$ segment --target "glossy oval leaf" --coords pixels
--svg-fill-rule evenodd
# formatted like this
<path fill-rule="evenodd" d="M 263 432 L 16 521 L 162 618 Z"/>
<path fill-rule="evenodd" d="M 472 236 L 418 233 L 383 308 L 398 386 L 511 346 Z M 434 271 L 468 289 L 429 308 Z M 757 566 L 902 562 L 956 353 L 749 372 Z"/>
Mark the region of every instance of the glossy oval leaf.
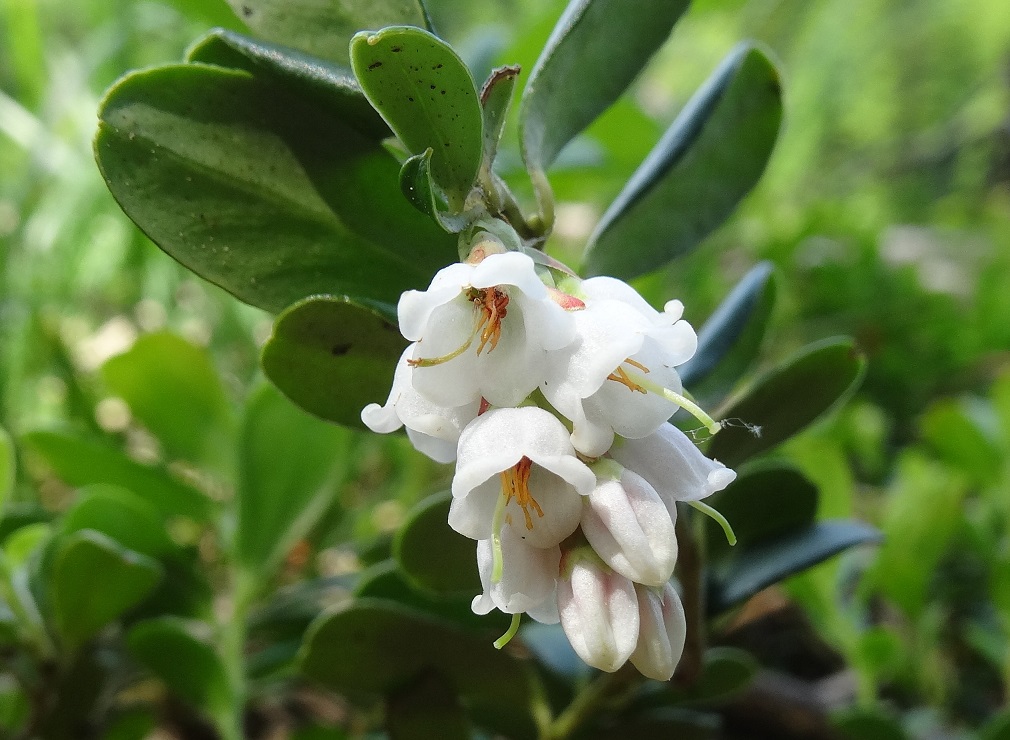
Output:
<path fill-rule="evenodd" d="M 4 503 L 15 486 L 16 462 L 15 451 L 12 438 L 4 428 L 0 427 L 0 510 L 3 510 Z"/>
<path fill-rule="evenodd" d="M 521 142 L 525 160 L 530 169 L 547 170 L 563 147 L 594 120 L 622 94 L 669 35 L 674 25 L 689 5 L 687 0 L 572 0 L 559 20 L 531 73 L 522 97 L 520 112 Z"/>
<path fill-rule="evenodd" d="M 809 345 L 777 368 L 755 381 L 743 395 L 720 412 L 720 418 L 731 420 L 713 439 L 706 454 L 734 468 L 744 461 L 779 444 L 801 430 L 846 397 L 859 385 L 866 364 L 850 339 L 829 339 Z"/>
<path fill-rule="evenodd" d="M 209 626 L 204 623 L 170 617 L 163 617 L 138 623 L 127 634 L 127 643 L 131 654 L 169 687 L 171 691 L 194 706 L 213 714 L 226 710 L 230 703 L 230 692 L 226 671 L 211 642 Z"/>
<path fill-rule="evenodd" d="M 91 530 L 85 530 L 71 535 L 64 540 L 53 560 L 49 591 L 60 633 L 71 643 L 76 645 L 91 637 L 107 624 L 138 603 L 155 587 L 162 576 L 162 569 L 157 561 L 125 548 L 107 536 Z"/>
<path fill-rule="evenodd" d="M 454 531 L 448 526 L 448 516 L 452 495 L 447 491 L 428 497 L 409 513 L 404 524 L 398 532 L 393 547 L 394 557 L 407 578 L 421 588 L 434 592 L 476 595 L 482 591 L 479 575 L 477 571 L 474 542 Z"/>
<path fill-rule="evenodd" d="M 384 29 L 377 33 L 358 33 L 351 42 L 351 66 L 366 96 L 409 151 L 416 155 L 432 148 L 431 177 L 444 194 L 450 211 L 460 212 L 474 183 L 481 160 L 482 144 L 482 112 L 474 82 L 466 66 L 450 46 L 433 35 L 418 28 L 400 27 Z"/>
<path fill-rule="evenodd" d="M 698 331 L 698 348 L 691 360 L 677 368 L 683 384 L 704 407 L 725 396 L 752 365 L 756 358 L 764 337 L 775 299 L 775 286 L 771 262 L 761 262 L 749 271 L 738 283 Z"/>
<path fill-rule="evenodd" d="M 76 487 L 99 483 L 112 484 L 128 489 L 153 505 L 163 517 L 186 516 L 199 521 L 209 521 L 214 508 L 210 499 L 199 491 L 173 478 L 166 469 L 142 464 L 133 460 L 120 450 L 72 431 L 38 430 L 22 437 L 24 447 L 40 457 L 60 479 L 69 485 Z"/>
<path fill-rule="evenodd" d="M 231 456 L 234 422 L 228 400 L 220 380 L 207 351 L 170 332 L 160 332 L 140 337 L 131 349 L 106 361 L 102 368 L 102 376 L 110 390 L 127 402 L 132 412 L 160 442 L 169 457 L 226 468 Z"/>
<path fill-rule="evenodd" d="M 712 518 L 706 521 L 707 540 L 710 557 L 731 556 L 735 546 L 744 549 L 811 526 L 815 521 L 818 505 L 818 491 L 816 486 L 797 469 L 782 463 L 774 462 L 745 467 L 728 487 L 709 498 L 706 502 L 718 510 L 732 525 L 737 538 L 737 545 L 732 547 L 728 544 L 720 526 Z"/>
<path fill-rule="evenodd" d="M 762 542 L 752 547 L 739 547 L 721 562 L 713 564 L 708 583 L 708 611 L 714 616 L 744 601 L 765 588 L 803 570 L 811 567 L 849 548 L 863 544 L 880 542 L 881 537 L 879 531 L 865 523 L 843 520 L 819 522 L 812 526 L 776 539 Z"/>
<path fill-rule="evenodd" d="M 360 305 L 344 297 L 325 296 L 307 299 L 290 307 L 277 318 L 271 336 L 262 350 L 261 363 L 268 378 L 289 398 L 303 409 L 321 418 L 354 428 L 364 428 L 359 413 L 368 403 L 385 401 L 391 387 L 395 366 L 407 344 L 395 326 L 395 310 L 393 306 L 376 307 Z"/>
<path fill-rule="evenodd" d="M 353 696 L 383 694 L 401 686 L 432 669 L 453 682 L 471 713 L 486 729 L 513 737 L 532 737 L 536 734 L 529 712 L 530 688 L 525 666 L 508 652 L 495 649 L 489 639 L 483 639 L 392 601 L 368 598 L 358 600 L 321 617 L 310 627 L 301 651 L 301 669 L 306 676 L 335 691 Z"/>
<path fill-rule="evenodd" d="M 396 25 L 413 25 L 429 29 L 430 23 L 423 2 L 419 0 L 373 0 L 349 2 L 338 2 L 327 0 L 227 0 L 237 16 L 259 36 L 271 41 L 302 49 L 315 56 L 346 64 L 348 60 L 348 42 L 356 32 L 366 29 L 376 29 Z"/>
<path fill-rule="evenodd" d="M 239 33 L 218 28 L 213 30 L 192 45 L 185 56 L 187 61 L 216 65 L 246 71 L 275 83 L 326 108 L 369 138 L 381 139 L 390 135 L 388 127 L 373 107 L 369 104 L 349 67 L 314 57 L 293 48 L 252 38 Z"/>
<path fill-rule="evenodd" d="M 724 221 L 761 176 L 776 141 L 782 114 L 779 73 L 762 51 L 744 43 L 732 51 L 701 89 L 695 94 L 606 211 L 589 240 L 583 270 L 590 275 L 607 274 L 627 280 L 652 271 L 694 247 Z"/>
<path fill-rule="evenodd" d="M 152 558 L 159 558 L 167 554 L 174 547 L 165 530 L 164 524 L 155 507 L 127 489 L 117 486 L 97 484 L 79 489 L 75 503 L 65 512 L 60 522 L 60 532 L 65 536 L 88 529 L 102 533 L 129 549 Z"/>
<path fill-rule="evenodd" d="M 268 573 L 276 566 L 300 537 L 304 536 L 331 504 L 348 466 L 349 432 L 310 415 L 299 409 L 269 385 L 263 385 L 250 399 L 240 434 L 236 537 L 238 557 L 247 568 Z"/>
<path fill-rule="evenodd" d="M 480 94 L 483 122 L 483 165 L 490 173 L 502 134 L 508 119 L 508 113 L 521 70 L 518 65 L 508 65 L 494 69 L 481 88 Z"/>
<path fill-rule="evenodd" d="M 105 180 L 122 208 L 155 243 L 191 270 L 248 303 L 275 312 L 309 295 L 335 293 L 394 303 L 403 290 L 426 285 L 435 271 L 456 258 L 455 240 L 405 202 L 398 189 L 398 165 L 375 137 L 368 137 L 329 110 L 242 71 L 192 64 L 158 68 L 129 75 L 111 89 L 102 105 L 95 150 Z"/>

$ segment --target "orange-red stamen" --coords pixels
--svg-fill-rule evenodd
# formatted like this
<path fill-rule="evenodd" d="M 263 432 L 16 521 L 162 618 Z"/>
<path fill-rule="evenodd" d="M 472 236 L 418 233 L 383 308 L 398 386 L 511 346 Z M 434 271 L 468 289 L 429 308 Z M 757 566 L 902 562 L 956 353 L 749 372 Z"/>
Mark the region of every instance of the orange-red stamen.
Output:
<path fill-rule="evenodd" d="M 523 511 L 527 530 L 533 530 L 533 521 L 530 509 L 536 512 L 538 517 L 543 517 L 543 511 L 539 504 L 532 496 L 529 490 L 529 479 L 532 468 L 532 462 L 529 458 L 524 456 L 516 465 L 500 473 L 502 492 L 506 499 L 506 506 L 514 497 Z"/>

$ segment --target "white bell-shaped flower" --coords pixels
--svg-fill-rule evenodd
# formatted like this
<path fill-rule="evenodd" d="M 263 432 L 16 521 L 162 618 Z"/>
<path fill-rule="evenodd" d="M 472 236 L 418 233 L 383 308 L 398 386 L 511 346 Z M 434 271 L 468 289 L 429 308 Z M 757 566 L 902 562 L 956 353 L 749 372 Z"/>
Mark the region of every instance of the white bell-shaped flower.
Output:
<path fill-rule="evenodd" d="M 636 587 L 640 625 L 640 630 L 636 647 L 630 659 L 633 665 L 646 677 L 665 682 L 671 678 L 680 660 L 685 646 L 687 626 L 685 612 L 680 598 L 671 583 L 666 583 L 660 590 L 640 585 Z"/>
<path fill-rule="evenodd" d="M 561 413 L 573 422 L 573 444 L 582 453 L 593 457 L 603 455 L 613 442 L 615 433 L 628 438 L 640 438 L 652 433 L 676 411 L 679 406 L 655 391 L 666 389 L 678 394 L 683 390 L 675 367 L 687 361 L 697 349 L 697 338 L 693 328 L 681 318 L 683 307 L 678 301 L 669 302 L 664 312 L 655 311 L 628 285 L 612 278 L 592 278 L 581 283 L 577 288 L 586 299 L 584 310 L 572 312 L 576 337 L 570 345 L 550 355 L 550 372 L 540 385 L 545 397 Z"/>
<path fill-rule="evenodd" d="M 531 547 L 517 535 L 513 528 L 507 527 L 501 532 L 502 571 L 499 580 L 494 579 L 494 556 L 492 540 L 482 540 L 477 542 L 477 561 L 483 593 L 474 598 L 471 607 L 476 614 L 486 614 L 495 608 L 510 614 L 526 613 L 541 622 L 556 623 L 558 619 L 556 596 L 556 581 L 558 577 L 561 554 L 559 547 L 541 548 Z"/>
<path fill-rule="evenodd" d="M 561 572 L 557 587 L 557 597 L 560 620 L 565 633 L 575 652 L 589 665 L 604 671 L 614 672 L 629 659 L 637 644 L 640 624 L 635 586 L 631 580 L 613 571 L 598 559 L 591 548 L 583 547 L 563 554 Z"/>
<path fill-rule="evenodd" d="M 675 530 L 676 508 L 672 501 L 668 507 L 652 486 L 638 474 L 609 460 L 601 460 L 593 466 L 597 476 L 597 486 L 584 500 L 583 514 L 581 522 L 582 531 L 600 558 L 615 571 L 638 583 L 660 587 L 671 578 L 677 560 L 678 548 Z"/>
<path fill-rule="evenodd" d="M 575 337 L 572 316 L 553 300 L 529 256 L 516 252 L 490 254 L 476 264 L 464 263 L 450 265 L 437 273 L 427 291 L 405 291 L 397 305 L 401 334 L 414 343 L 410 362 L 414 367 L 412 386 L 432 403 L 454 408 L 485 399 L 493 406 L 517 406 L 536 388 L 547 374 L 547 353 L 565 347 Z"/>
<path fill-rule="evenodd" d="M 665 423 L 654 433 L 645 438 L 624 440 L 612 448 L 609 453 L 612 458 L 627 468 L 633 470 L 645 479 L 663 496 L 678 501 L 697 501 L 725 488 L 736 478 L 736 473 L 716 460 L 706 457 L 690 439 L 672 424 Z"/>
<path fill-rule="evenodd" d="M 557 545 L 577 528 L 582 512 L 581 496 L 589 493 L 595 485 L 595 475 L 575 454 L 566 428 L 548 411 L 535 407 L 493 409 L 478 417 L 463 430 L 459 441 L 456 471 L 452 484 L 453 499 L 449 516 L 449 525 L 461 534 L 479 540 L 489 539 L 498 532 L 496 527 L 510 527 L 530 546 L 543 548 Z"/>
<path fill-rule="evenodd" d="M 361 420 L 375 433 L 389 433 L 406 426 L 408 436 L 415 448 L 438 462 L 447 463 L 455 459 L 458 440 L 462 429 L 477 416 L 479 401 L 471 401 L 459 407 L 445 407 L 434 404 L 415 390 L 411 381 L 415 369 L 408 363 L 415 347 L 411 344 L 402 355 L 396 367 L 391 390 L 385 405 L 370 404 L 361 411 Z"/>

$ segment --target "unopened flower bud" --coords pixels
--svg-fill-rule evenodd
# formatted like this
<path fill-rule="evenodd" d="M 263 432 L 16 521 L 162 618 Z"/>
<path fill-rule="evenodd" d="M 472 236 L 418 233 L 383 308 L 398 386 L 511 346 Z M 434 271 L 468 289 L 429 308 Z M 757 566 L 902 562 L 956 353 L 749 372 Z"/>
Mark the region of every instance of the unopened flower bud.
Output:
<path fill-rule="evenodd" d="M 686 637 L 686 618 L 682 603 L 672 584 L 668 583 L 661 589 L 654 589 L 640 585 L 636 587 L 640 625 L 638 642 L 630 659 L 633 665 L 645 676 L 656 680 L 665 681 L 671 678 L 682 655 Z"/>

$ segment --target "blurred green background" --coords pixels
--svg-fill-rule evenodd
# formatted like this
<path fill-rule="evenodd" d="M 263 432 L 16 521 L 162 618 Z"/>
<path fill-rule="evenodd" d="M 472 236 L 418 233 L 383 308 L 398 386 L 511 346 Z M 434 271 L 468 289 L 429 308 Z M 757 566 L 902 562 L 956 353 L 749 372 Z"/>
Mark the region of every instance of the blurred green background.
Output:
<path fill-rule="evenodd" d="M 1002 715 L 1010 680 L 1010 465 L 1010 10 L 1002 0 L 698 0 L 633 90 L 563 154 L 551 175 L 560 203 L 555 254 L 576 256 L 596 220 L 685 101 L 739 38 L 759 38 L 781 62 L 786 96 L 786 124 L 766 175 L 733 218 L 695 253 L 639 283 L 654 302 L 680 297 L 697 327 L 757 260 L 774 262 L 779 301 L 763 354 L 769 365 L 812 339 L 843 334 L 853 335 L 870 362 L 862 389 L 846 406 L 780 451 L 822 487 L 821 515 L 862 517 L 884 529 L 885 545 L 854 552 L 791 580 L 775 597 L 797 601 L 827 645 L 845 659 L 838 705 L 859 707 L 849 719 L 915 737 L 1010 737 L 1010 715 Z M 223 2 L 118 0 L 71 4 L 49 0 L 0 0 L 0 422 L 15 438 L 57 423 L 126 449 L 137 459 L 171 461 L 109 385 L 101 366 L 145 334 L 168 330 L 207 350 L 235 408 L 258 380 L 257 348 L 269 334 L 271 318 L 193 277 L 145 239 L 118 209 L 95 167 L 90 145 L 102 90 L 130 69 L 179 60 L 189 42 L 215 24 L 241 28 Z M 367 564 L 410 506 L 449 474 L 413 452 L 404 441 L 346 432 L 347 463 L 334 505 L 311 541 L 309 571 L 336 574 Z M 519 62 L 529 71 L 564 2 L 428 0 L 436 28 L 460 50 L 479 78 L 495 64 Z M 46 465 L 23 453 L 8 512 L 60 511 L 69 492 Z M 512 132 L 504 160 L 520 170 Z"/>

